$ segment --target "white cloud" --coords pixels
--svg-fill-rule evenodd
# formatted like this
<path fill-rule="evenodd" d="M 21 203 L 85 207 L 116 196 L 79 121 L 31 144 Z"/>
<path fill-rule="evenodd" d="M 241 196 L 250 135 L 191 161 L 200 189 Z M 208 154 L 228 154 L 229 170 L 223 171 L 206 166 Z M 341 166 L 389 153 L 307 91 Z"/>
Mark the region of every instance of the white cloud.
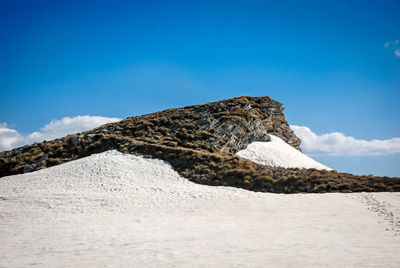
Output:
<path fill-rule="evenodd" d="M 0 123 L 0 151 L 10 149 L 12 148 L 14 144 L 17 144 L 23 141 L 23 136 L 19 134 L 16 130 L 9 128 L 8 128 L 6 123 Z"/>
<path fill-rule="evenodd" d="M 399 40 L 389 41 L 387 42 L 383 45 L 387 48 L 390 48 L 394 49 L 394 53 L 396 57 L 400 57 L 400 47 L 399 49 L 400 40 L 398 39 Z"/>
<path fill-rule="evenodd" d="M 389 41 L 384 44 L 385 47 L 388 48 L 392 46 L 396 46 L 398 45 L 400 40 L 395 40 L 393 41 Z"/>
<path fill-rule="evenodd" d="M 71 134 L 89 130 L 104 124 L 119 121 L 119 118 L 114 118 L 98 116 L 92 116 L 84 115 L 86 116 L 65 117 L 60 120 L 53 120 L 38 131 L 25 135 L 23 135 L 14 129 L 8 127 L 6 123 L 0 123 L 0 151 L 7 150 L 27 144 L 30 144 L 34 142 L 40 142 L 44 140 L 50 140 L 62 137 Z"/>
<path fill-rule="evenodd" d="M 337 132 L 319 135 L 311 131 L 310 128 L 303 126 L 298 126 L 292 125 L 291 128 L 302 141 L 301 147 L 304 152 L 311 155 L 321 155 L 344 156 L 354 156 L 377 155 L 391 154 L 400 152 L 400 138 L 395 138 L 384 140 L 370 140 L 370 141 L 359 139 L 349 136 L 344 135 L 343 133 Z"/>

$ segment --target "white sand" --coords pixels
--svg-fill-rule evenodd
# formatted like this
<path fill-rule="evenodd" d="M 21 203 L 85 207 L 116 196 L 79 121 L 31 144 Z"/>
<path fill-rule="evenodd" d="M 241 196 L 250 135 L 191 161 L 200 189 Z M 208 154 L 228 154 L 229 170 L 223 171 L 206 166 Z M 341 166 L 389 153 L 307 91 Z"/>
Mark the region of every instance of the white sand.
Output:
<path fill-rule="evenodd" d="M 356 194 L 310 194 L 288 195 L 257 193 L 226 187 L 212 187 L 194 184 L 181 177 L 166 163 L 160 160 L 151 160 L 111 151 L 28 174 L 0 178 L 0 267 L 234 267 L 400 267 L 400 193 Z"/>
<path fill-rule="evenodd" d="M 289 145 L 281 139 L 273 135 L 269 134 L 271 137 L 271 142 L 254 142 L 248 145 L 246 149 L 237 152 L 237 155 L 241 157 L 263 165 L 276 166 L 274 167 L 297 168 L 310 168 L 331 170 L 332 169 L 316 161 Z"/>

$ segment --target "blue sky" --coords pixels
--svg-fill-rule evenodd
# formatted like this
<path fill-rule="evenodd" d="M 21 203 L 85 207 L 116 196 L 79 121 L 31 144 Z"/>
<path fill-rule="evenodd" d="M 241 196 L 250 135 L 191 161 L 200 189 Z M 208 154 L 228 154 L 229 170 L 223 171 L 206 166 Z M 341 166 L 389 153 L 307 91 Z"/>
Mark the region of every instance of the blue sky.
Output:
<path fill-rule="evenodd" d="M 24 136 L 39 130 L 52 120 L 83 115 L 123 118 L 169 108 L 208 102 L 242 95 L 269 96 L 283 103 L 288 121 L 291 125 L 305 126 L 318 135 L 340 132 L 358 140 L 389 140 L 400 136 L 400 56 L 396 56 L 396 51 L 400 51 L 400 21 L 398 17 L 400 2 L 396 1 L 39 1 L 3 1 L 0 10 L 0 122 L 4 128 L 11 129 Z M 387 149 L 373 155 L 367 152 L 354 155 L 337 154 L 330 152 L 315 154 L 316 159 L 336 169 L 355 173 L 400 176 L 400 151 Z M 385 143 L 386 147 L 393 147 L 391 143 Z"/>

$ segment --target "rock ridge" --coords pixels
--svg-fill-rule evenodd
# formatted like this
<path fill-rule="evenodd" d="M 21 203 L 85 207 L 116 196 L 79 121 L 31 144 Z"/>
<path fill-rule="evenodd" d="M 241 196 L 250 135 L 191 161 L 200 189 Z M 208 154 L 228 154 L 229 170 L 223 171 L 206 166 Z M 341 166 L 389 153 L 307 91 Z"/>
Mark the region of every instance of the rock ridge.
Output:
<path fill-rule="evenodd" d="M 356 176 L 334 171 L 319 171 L 311 169 L 289 169 L 264 166 L 236 156 L 235 153 L 245 148 L 254 141 L 270 141 L 269 133 L 279 137 L 290 145 L 299 150 L 301 141 L 289 127 L 283 112 L 282 104 L 267 97 L 254 97 L 245 96 L 199 105 L 188 106 L 183 108 L 173 108 L 158 112 L 129 118 L 101 126 L 92 130 L 67 136 L 56 140 L 29 145 L 0 153 L 0 177 L 10 175 L 29 172 L 56 165 L 112 149 L 127 153 L 166 160 L 182 175 L 192 181 L 202 184 L 232 186 L 257 191 L 288 193 L 302 192 L 396 191 L 400 191 L 400 178 Z"/>

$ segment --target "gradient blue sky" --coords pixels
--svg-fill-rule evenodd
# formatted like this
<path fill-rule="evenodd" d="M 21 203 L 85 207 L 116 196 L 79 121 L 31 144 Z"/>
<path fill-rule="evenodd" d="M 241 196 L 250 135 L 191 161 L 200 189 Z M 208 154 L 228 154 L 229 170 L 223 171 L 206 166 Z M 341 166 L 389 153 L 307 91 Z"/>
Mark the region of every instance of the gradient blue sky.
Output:
<path fill-rule="evenodd" d="M 313 132 L 320 134 L 338 132 L 360 139 L 389 139 L 400 136 L 400 58 L 393 53 L 400 47 L 392 42 L 385 48 L 385 43 L 400 39 L 400 1 L 39 1 L 2 1 L 0 8 L 0 121 L 21 133 L 30 133 L 39 129 L 52 120 L 67 116 L 94 115 L 123 118 L 168 108 L 208 102 L 241 95 L 270 96 L 284 104 L 287 119 L 290 124 L 309 127 Z M 358 173 L 400 176 L 400 153 L 379 156 L 321 156 L 316 158 L 336 169 Z"/>

